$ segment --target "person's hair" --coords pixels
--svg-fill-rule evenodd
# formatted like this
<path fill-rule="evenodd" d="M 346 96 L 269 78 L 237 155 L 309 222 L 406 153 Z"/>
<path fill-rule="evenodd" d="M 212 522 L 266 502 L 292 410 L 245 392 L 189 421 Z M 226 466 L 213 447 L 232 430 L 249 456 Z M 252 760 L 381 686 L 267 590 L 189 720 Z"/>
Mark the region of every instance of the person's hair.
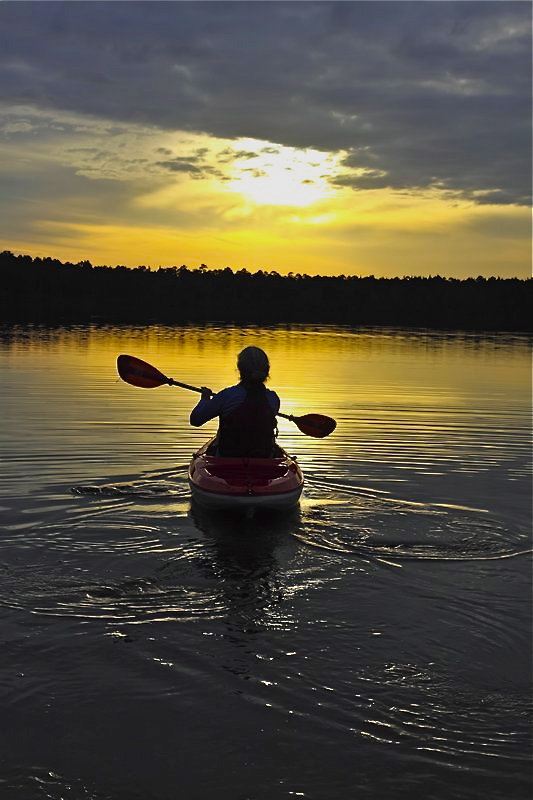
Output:
<path fill-rule="evenodd" d="M 237 367 L 239 371 L 242 383 L 250 387 L 261 387 L 269 377 L 270 364 L 266 353 L 260 348 L 253 346 L 248 346 L 239 353 L 237 361 Z"/>

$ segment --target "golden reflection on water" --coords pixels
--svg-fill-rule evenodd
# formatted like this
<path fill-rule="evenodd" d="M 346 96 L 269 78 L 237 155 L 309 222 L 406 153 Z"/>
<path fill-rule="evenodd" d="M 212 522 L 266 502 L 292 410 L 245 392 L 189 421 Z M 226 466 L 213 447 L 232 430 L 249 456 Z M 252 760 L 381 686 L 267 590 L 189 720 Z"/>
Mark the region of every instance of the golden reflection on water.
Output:
<path fill-rule="evenodd" d="M 530 405 L 530 380 L 529 341 L 524 337 L 454 335 L 390 330 L 358 331 L 330 328 L 240 328 L 212 325 L 203 327 L 78 327 L 53 329 L 21 328 L 5 333 L 0 341 L 0 357 L 13 376 L 4 401 L 15 425 L 24 426 L 31 439 L 48 433 L 64 446 L 97 450 L 96 439 L 106 440 L 113 453 L 135 441 L 146 468 L 161 466 L 161 458 L 184 464 L 191 452 L 217 430 L 215 421 L 198 430 L 189 427 L 188 416 L 199 397 L 192 392 L 166 386 L 146 391 L 121 383 L 116 372 L 116 356 L 124 352 L 146 360 L 174 379 L 198 386 L 207 385 L 215 391 L 237 382 L 236 358 L 239 351 L 252 343 L 266 350 L 272 366 L 269 386 L 281 396 L 281 411 L 298 415 L 316 411 L 337 418 L 338 428 L 327 440 L 316 440 L 302 435 L 293 423 L 279 419 L 280 444 L 299 456 L 304 467 L 322 469 L 327 459 L 338 458 L 337 475 L 342 475 L 351 461 L 358 464 L 358 475 L 395 464 L 395 480 L 403 480 L 402 470 L 417 470 L 439 475 L 441 460 L 462 459 L 461 447 L 471 448 L 477 437 L 476 463 L 499 453 L 507 433 L 521 424 L 517 419 Z M 484 428 L 494 415 L 499 419 L 489 435 Z"/>

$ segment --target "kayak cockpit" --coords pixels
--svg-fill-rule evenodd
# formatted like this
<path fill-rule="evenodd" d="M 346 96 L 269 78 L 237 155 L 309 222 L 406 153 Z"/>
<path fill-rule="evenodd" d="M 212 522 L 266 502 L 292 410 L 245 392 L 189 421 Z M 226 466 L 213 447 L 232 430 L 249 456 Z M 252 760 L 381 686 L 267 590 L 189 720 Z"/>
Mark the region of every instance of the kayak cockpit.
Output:
<path fill-rule="evenodd" d="M 303 487 L 303 476 L 297 461 L 280 448 L 275 458 L 250 458 L 222 457 L 210 454 L 213 450 L 211 441 L 193 455 L 189 468 L 189 482 L 193 498 L 203 505 L 215 508 L 246 506 L 260 506 L 274 508 L 288 508 L 298 503 Z"/>

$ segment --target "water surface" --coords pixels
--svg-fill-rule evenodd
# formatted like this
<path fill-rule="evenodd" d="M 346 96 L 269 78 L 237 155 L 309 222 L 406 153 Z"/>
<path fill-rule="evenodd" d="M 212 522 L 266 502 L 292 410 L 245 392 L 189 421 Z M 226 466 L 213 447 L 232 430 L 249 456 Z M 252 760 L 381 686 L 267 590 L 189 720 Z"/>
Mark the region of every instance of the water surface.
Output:
<path fill-rule="evenodd" d="M 237 329 L 213 325 L 202 328 L 19 328 L 2 331 L 0 353 L 3 381 L 0 479 L 3 531 L 0 543 L 1 703 L 3 711 L 0 796 L 24 800 L 36 798 L 193 798 L 273 800 L 284 798 L 530 798 L 531 638 L 530 342 L 524 337 L 382 330 L 307 329 Z M 266 348 L 272 363 L 271 387 L 279 392 L 285 413 L 321 412 L 336 417 L 339 428 L 326 441 L 306 438 L 288 421 L 280 420 L 279 442 L 299 459 L 307 481 L 301 505 L 288 515 L 209 514 L 191 505 L 186 479 L 187 459 L 215 428 L 190 429 L 187 417 L 198 396 L 176 388 L 136 389 L 117 380 L 114 360 L 121 351 L 143 358 L 178 380 L 217 389 L 236 381 L 235 356 L 252 342 Z"/>

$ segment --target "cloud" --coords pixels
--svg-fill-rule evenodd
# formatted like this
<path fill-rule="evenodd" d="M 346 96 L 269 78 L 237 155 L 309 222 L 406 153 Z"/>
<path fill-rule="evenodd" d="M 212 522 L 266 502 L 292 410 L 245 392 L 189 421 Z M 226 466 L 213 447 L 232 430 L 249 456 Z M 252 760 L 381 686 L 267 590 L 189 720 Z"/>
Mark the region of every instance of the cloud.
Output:
<path fill-rule="evenodd" d="M 0 3 L 0 99 L 7 104 L 22 104 L 108 119 L 120 126 L 132 124 L 170 131 L 201 132 L 223 139 L 253 138 L 285 146 L 345 153 L 343 169 L 333 180 L 334 184 L 360 189 L 388 187 L 402 191 L 436 188 L 459 193 L 477 203 L 528 204 L 531 186 L 531 4 L 510 0 L 450 2 L 282 2 L 238 3 L 236 2 Z M 195 160 L 177 160 L 171 150 L 159 164 L 160 169 L 198 177 L 206 175 Z"/>
<path fill-rule="evenodd" d="M 182 156 L 175 156 L 167 160 L 155 162 L 155 165 L 171 172 L 188 174 L 192 178 L 197 180 L 216 177 L 220 180 L 226 180 L 224 173 L 205 162 L 206 157 L 210 155 L 209 148 L 204 147 L 199 149 L 193 154 Z M 172 151 L 165 148 L 158 148 L 159 151 L 163 150 L 166 155 L 172 155 Z"/>
<path fill-rule="evenodd" d="M 157 165 L 174 172 L 181 172 L 188 173 L 192 175 L 202 175 L 202 169 L 196 165 L 191 163 L 186 158 L 178 157 L 168 161 L 160 162 L 156 162 Z"/>

